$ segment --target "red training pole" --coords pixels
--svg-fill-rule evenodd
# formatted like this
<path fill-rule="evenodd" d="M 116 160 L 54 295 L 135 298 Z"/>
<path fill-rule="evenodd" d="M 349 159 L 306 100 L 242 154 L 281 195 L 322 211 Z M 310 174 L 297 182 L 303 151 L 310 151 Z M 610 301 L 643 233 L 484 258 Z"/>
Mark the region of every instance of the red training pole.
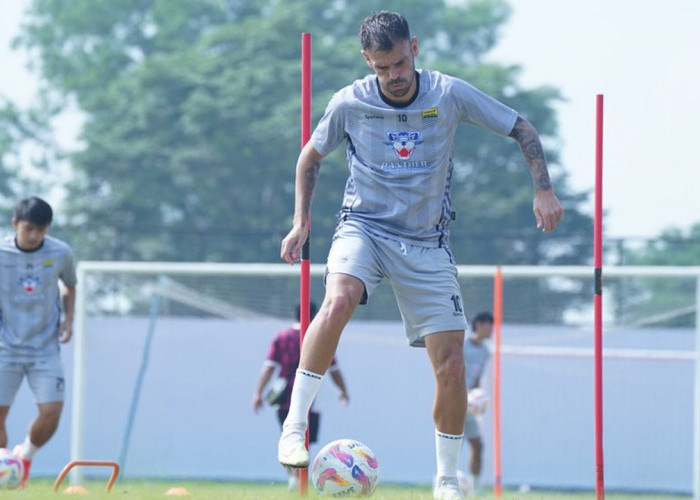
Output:
<path fill-rule="evenodd" d="M 594 231 L 594 328 L 595 418 L 595 465 L 596 487 L 596 499 L 601 500 L 605 499 L 603 448 L 603 376 L 602 335 L 602 224 L 603 214 L 602 205 L 603 141 L 603 94 L 598 94 L 596 98 L 596 142 L 595 165 L 595 198 Z"/>
<path fill-rule="evenodd" d="M 503 311 L 503 297 L 502 272 L 500 266 L 497 267 L 494 279 L 493 315 L 494 319 L 494 339 L 493 400 L 493 429 L 494 479 L 493 492 L 495 498 L 500 498 L 502 491 L 501 446 L 501 334 L 501 330 Z"/>
<path fill-rule="evenodd" d="M 301 76 L 301 148 L 303 149 L 306 144 L 310 139 L 311 133 L 311 33 L 302 33 L 302 50 L 301 63 L 302 67 Z M 301 273 L 300 294 L 301 316 L 300 314 L 301 334 L 301 340 L 303 340 L 310 321 L 310 232 L 306 241 L 302 248 L 301 257 Z"/>
<path fill-rule="evenodd" d="M 311 33 L 302 33 L 301 43 L 302 47 L 301 64 L 301 144 L 302 149 L 310 139 L 311 135 Z M 300 333 L 302 345 L 310 320 L 310 236 L 310 232 L 302 248 L 300 267 Z M 308 468 L 299 469 L 299 491 L 301 495 L 306 495 L 308 491 Z M 306 446 L 309 447 L 309 431 L 307 426 L 306 437 Z"/>

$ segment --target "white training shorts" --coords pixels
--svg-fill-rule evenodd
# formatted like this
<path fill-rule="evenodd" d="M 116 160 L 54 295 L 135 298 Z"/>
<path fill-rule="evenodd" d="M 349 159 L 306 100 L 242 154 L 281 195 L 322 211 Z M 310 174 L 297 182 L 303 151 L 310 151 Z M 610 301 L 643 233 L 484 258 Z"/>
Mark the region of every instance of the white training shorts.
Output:
<path fill-rule="evenodd" d="M 0 361 L 0 406 L 11 406 L 18 391 L 24 377 L 26 377 L 36 403 L 43 403 L 60 402 L 64 400 L 65 388 L 65 381 L 63 365 L 59 355 L 30 362 L 22 362 Z"/>
<path fill-rule="evenodd" d="M 424 337 L 432 333 L 467 329 L 455 263 L 451 253 L 447 247 L 432 248 L 413 245 L 386 238 L 371 235 L 353 223 L 345 222 L 336 230 L 328 257 L 326 275 L 338 273 L 350 275 L 363 282 L 365 290 L 364 304 L 384 277 L 390 282 L 395 294 L 409 344 L 415 347 L 425 347 Z"/>

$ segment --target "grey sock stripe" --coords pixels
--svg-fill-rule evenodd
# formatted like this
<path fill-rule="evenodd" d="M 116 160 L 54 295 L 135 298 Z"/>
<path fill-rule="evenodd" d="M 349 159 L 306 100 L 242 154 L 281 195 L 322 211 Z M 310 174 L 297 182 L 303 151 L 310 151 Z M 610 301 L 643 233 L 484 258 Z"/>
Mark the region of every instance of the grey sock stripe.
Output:
<path fill-rule="evenodd" d="M 455 435 L 443 433 L 439 431 L 437 431 L 437 435 L 442 438 L 454 440 L 458 440 L 463 438 L 463 434 Z"/>
<path fill-rule="evenodd" d="M 297 374 L 298 374 L 312 378 L 317 380 L 321 380 L 322 376 L 315 373 L 300 369 L 297 369 Z"/>

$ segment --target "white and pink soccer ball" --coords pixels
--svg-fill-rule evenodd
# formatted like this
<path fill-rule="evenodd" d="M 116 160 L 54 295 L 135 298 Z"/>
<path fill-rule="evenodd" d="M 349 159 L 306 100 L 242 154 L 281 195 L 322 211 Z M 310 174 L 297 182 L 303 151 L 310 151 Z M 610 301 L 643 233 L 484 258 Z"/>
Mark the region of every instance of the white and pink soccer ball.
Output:
<path fill-rule="evenodd" d="M 20 485 L 23 475 L 23 462 L 13 454 L 9 449 L 1 448 L 0 451 L 0 489 L 15 489 Z"/>
<path fill-rule="evenodd" d="M 379 481 L 379 465 L 377 459 L 371 449 L 359 441 L 348 439 L 340 439 L 329 443 L 320 450 L 313 463 L 311 470 L 312 483 L 321 496 L 342 497 L 368 497 L 372 495 Z"/>
<path fill-rule="evenodd" d="M 468 413 L 476 416 L 484 414 L 488 408 L 489 402 L 489 397 L 480 387 L 476 387 L 468 391 L 468 395 L 467 410 Z"/>

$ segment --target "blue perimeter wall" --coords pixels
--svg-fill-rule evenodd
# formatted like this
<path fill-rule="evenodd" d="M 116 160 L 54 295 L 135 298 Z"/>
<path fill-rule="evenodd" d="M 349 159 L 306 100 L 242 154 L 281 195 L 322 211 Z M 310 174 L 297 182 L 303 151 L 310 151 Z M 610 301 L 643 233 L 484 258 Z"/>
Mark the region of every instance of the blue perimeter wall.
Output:
<path fill-rule="evenodd" d="M 228 479 L 232 480 L 282 481 L 287 477 L 275 459 L 278 428 L 275 412 L 269 406 L 257 415 L 252 410 L 253 391 L 271 339 L 277 331 L 289 325 L 282 321 L 251 322 L 210 319 L 184 319 L 160 318 L 158 322 L 123 473 L 127 477 Z M 312 454 L 326 442 L 343 437 L 355 438 L 372 447 L 380 461 L 382 482 L 430 484 L 435 469 L 434 432 L 432 421 L 433 376 L 425 350 L 407 347 L 400 323 L 355 321 L 346 328 L 337 356 L 352 398 L 347 408 L 338 403 L 333 382 L 325 380 L 316 405 L 322 412 L 320 443 L 311 448 Z M 589 357 L 503 356 L 502 365 L 503 484 L 558 489 L 594 489 L 593 359 Z M 691 492 L 693 459 L 693 362 L 606 358 L 604 365 L 605 477 L 608 490 Z M 86 459 L 117 460 L 148 326 L 147 318 L 88 319 L 87 412 L 85 426 Z M 32 475 L 54 477 L 69 460 L 73 343 L 63 348 L 68 388 L 66 407 L 57 435 L 35 456 Z M 592 348 L 592 332 L 575 328 L 504 325 L 503 344 Z M 695 334 L 688 329 L 651 330 L 606 332 L 605 347 L 693 351 Z M 6 422 L 11 445 L 22 440 L 36 411 L 31 394 L 24 383 Z M 482 420 L 486 444 L 483 483 L 492 483 L 491 411 Z M 466 447 L 459 468 L 467 470 Z M 490 374 L 484 382 L 489 393 L 492 385 Z"/>

